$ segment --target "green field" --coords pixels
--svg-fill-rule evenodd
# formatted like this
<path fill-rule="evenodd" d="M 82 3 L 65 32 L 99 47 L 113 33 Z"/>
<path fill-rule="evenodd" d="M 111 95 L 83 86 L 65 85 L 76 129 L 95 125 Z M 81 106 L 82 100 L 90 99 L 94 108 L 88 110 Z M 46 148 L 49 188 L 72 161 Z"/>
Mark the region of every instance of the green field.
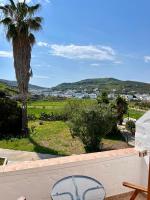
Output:
<path fill-rule="evenodd" d="M 53 102 L 49 101 L 41 101 L 29 102 L 28 105 L 28 114 L 33 114 L 38 118 L 42 112 L 45 112 L 47 114 L 54 113 L 55 115 L 55 113 L 59 114 L 64 112 L 65 111 L 65 107 L 67 104 L 69 102 L 69 100 L 68 100 L 64 101 L 57 101 Z M 77 101 L 82 102 L 86 104 L 91 104 L 95 101 L 93 100 L 89 100 L 89 99 L 87 100 L 79 100 Z M 75 101 L 74 100 L 70 100 L 71 101 Z"/>
<path fill-rule="evenodd" d="M 55 102 L 43 101 L 39 101 L 37 102 L 33 102 L 28 104 L 28 114 L 33 114 L 37 117 L 39 117 L 42 112 L 45 112 L 46 114 L 51 113 L 58 113 L 58 114 L 63 112 L 64 110 L 64 108 L 67 102 L 64 101 L 60 102 Z"/>
<path fill-rule="evenodd" d="M 30 102 L 28 105 L 28 112 L 29 114 L 33 114 L 37 117 L 39 117 L 42 112 L 44 112 L 48 114 L 49 113 L 63 113 L 68 101 L 67 100 L 65 101 L 52 102 L 48 101 L 40 101 Z M 145 111 L 141 111 L 130 108 L 129 107 L 128 114 L 129 112 L 129 117 L 133 118 L 138 119 L 145 113 Z M 86 100 L 79 100 L 79 102 L 81 101 L 85 103 L 86 104 L 91 104 L 95 101 L 93 100 L 89 100 L 90 99 Z M 123 116 L 126 117 L 128 117 L 128 115 Z"/>
<path fill-rule="evenodd" d="M 139 119 L 141 116 L 142 118 L 142 116 L 145 112 L 146 111 L 142 111 L 131 109 L 129 108 L 128 114 L 129 112 L 129 117 L 132 118 Z M 128 117 L 128 115 L 124 115 L 127 117 Z"/>

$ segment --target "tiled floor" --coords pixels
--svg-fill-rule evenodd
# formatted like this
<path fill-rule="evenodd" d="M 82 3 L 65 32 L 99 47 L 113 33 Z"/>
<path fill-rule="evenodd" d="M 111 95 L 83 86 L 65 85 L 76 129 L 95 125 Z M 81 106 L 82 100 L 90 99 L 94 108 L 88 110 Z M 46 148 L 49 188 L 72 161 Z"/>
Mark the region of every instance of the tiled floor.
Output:
<path fill-rule="evenodd" d="M 130 199 L 132 195 L 132 193 L 128 193 L 126 194 L 118 195 L 114 197 L 115 196 L 107 198 L 105 199 L 107 200 L 130 200 Z M 136 199 L 137 200 L 146 200 L 146 194 L 139 194 Z"/>

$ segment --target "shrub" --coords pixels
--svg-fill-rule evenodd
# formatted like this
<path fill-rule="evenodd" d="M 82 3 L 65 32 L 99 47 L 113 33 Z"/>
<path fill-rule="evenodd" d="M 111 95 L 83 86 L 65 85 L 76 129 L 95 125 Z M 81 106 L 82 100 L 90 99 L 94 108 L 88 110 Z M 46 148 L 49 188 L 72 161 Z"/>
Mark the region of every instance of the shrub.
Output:
<path fill-rule="evenodd" d="M 98 104 L 109 104 L 109 100 L 107 92 L 102 92 L 101 95 L 98 96 L 97 99 Z"/>
<path fill-rule="evenodd" d="M 22 113 L 21 108 L 16 104 L 18 103 L 14 101 L 9 99 L 10 98 L 0 98 L 0 138 L 7 138 L 20 136 L 21 132 L 21 117 Z"/>
<path fill-rule="evenodd" d="M 135 122 L 131 120 L 130 120 L 126 122 L 126 129 L 132 133 L 133 134 L 135 134 Z"/>
<path fill-rule="evenodd" d="M 70 129 L 73 137 L 77 137 L 83 142 L 86 152 L 96 152 L 100 150 L 100 144 L 103 137 L 110 132 L 111 132 L 113 125 L 114 127 L 115 120 L 112 115 L 109 109 L 104 109 L 100 108 L 100 106 L 92 106 L 88 108 L 84 108 L 80 109 L 80 111 L 74 113 L 69 123 Z"/>
<path fill-rule="evenodd" d="M 50 113 L 52 114 L 47 114 L 44 112 L 43 111 L 40 115 L 40 118 L 38 119 L 45 121 L 66 121 L 67 119 L 67 115 L 64 113 L 58 114 Z"/>
<path fill-rule="evenodd" d="M 34 120 L 36 120 L 37 119 L 35 115 L 36 114 L 28 114 L 28 119 L 29 121 Z"/>
<path fill-rule="evenodd" d="M 116 100 L 117 115 L 119 125 L 122 125 L 123 119 L 123 115 L 126 114 L 127 114 L 128 108 L 128 104 L 126 100 L 120 96 L 118 96 Z"/>

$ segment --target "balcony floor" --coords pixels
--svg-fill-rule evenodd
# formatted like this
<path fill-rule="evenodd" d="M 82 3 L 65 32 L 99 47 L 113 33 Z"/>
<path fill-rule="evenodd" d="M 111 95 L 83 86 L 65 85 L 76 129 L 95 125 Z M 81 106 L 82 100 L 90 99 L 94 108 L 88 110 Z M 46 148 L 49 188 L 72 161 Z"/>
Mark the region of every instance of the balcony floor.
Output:
<path fill-rule="evenodd" d="M 131 192 L 129 193 L 123 194 L 111 197 L 105 199 L 108 200 L 129 200 L 130 199 L 133 192 Z M 136 199 L 137 200 L 146 200 L 147 199 L 146 196 L 147 198 L 146 194 L 142 193 L 144 194 L 139 194 Z"/>

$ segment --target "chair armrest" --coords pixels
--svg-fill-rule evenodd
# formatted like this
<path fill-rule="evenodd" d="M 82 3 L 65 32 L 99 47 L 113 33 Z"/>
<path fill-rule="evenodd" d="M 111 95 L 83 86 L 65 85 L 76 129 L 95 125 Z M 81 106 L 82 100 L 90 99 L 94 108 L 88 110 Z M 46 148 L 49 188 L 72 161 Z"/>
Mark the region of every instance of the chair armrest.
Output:
<path fill-rule="evenodd" d="M 148 192 L 147 188 L 143 186 L 135 185 L 131 183 L 125 182 L 123 182 L 123 186 L 133 189 L 143 192 Z"/>

